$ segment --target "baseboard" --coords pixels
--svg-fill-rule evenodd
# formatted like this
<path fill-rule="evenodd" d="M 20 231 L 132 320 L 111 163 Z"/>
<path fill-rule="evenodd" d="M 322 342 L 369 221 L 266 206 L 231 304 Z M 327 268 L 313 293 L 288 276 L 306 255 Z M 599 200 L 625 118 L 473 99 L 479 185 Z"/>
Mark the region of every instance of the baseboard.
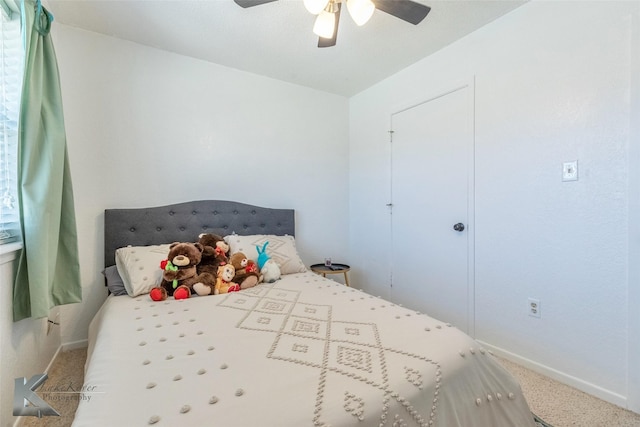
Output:
<path fill-rule="evenodd" d="M 89 340 L 85 339 L 84 340 L 80 340 L 61 344 L 62 351 L 69 351 L 81 348 L 84 348 L 88 346 L 88 341 Z"/>
<path fill-rule="evenodd" d="M 53 355 L 51 359 L 47 365 L 44 372 L 47 373 L 48 373 L 52 366 L 58 355 L 62 350 L 62 346 L 59 346 Z"/>
<path fill-rule="evenodd" d="M 64 352 L 86 347 L 88 346 L 88 341 L 87 339 L 81 340 L 62 344 L 59 346 L 46 367 L 44 373 L 48 373 L 60 352 Z M 13 427 L 20 427 L 23 421 L 24 417 L 20 416 L 16 418 L 13 424 Z"/>
<path fill-rule="evenodd" d="M 486 349 L 497 355 L 547 377 L 572 387 L 603 400 L 623 408 L 628 409 L 628 401 L 627 397 L 565 373 L 510 352 L 482 341 L 478 340 Z"/>
<path fill-rule="evenodd" d="M 59 346 L 52 357 L 45 369 L 43 373 L 48 373 L 52 366 L 58 355 L 62 350 L 62 346 Z M 24 417 L 22 416 L 18 416 L 14 422 L 12 427 L 20 427 L 22 423 Z"/>

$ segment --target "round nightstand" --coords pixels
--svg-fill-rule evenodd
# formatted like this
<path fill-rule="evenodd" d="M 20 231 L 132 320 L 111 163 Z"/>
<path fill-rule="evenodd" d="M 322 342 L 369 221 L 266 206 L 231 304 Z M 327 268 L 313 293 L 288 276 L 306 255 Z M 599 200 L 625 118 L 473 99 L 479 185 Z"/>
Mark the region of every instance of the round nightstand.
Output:
<path fill-rule="evenodd" d="M 323 275 L 324 278 L 328 274 L 337 274 L 342 273 L 344 276 L 346 286 L 350 286 L 349 283 L 347 274 L 350 270 L 350 265 L 334 263 L 329 266 L 322 264 L 315 264 L 310 266 L 310 269 L 314 272 Z"/>

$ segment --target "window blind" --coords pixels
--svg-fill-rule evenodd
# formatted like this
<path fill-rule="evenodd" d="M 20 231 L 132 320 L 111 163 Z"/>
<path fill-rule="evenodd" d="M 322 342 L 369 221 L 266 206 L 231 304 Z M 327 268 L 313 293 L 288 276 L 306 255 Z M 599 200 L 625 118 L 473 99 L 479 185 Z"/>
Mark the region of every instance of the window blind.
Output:
<path fill-rule="evenodd" d="M 18 199 L 17 191 L 18 147 L 18 125 L 23 68 L 23 53 L 19 13 L 14 13 L 3 7 L 0 11 L 0 96 L 2 100 L 2 105 L 0 109 L 0 244 L 16 241 L 20 235 Z"/>

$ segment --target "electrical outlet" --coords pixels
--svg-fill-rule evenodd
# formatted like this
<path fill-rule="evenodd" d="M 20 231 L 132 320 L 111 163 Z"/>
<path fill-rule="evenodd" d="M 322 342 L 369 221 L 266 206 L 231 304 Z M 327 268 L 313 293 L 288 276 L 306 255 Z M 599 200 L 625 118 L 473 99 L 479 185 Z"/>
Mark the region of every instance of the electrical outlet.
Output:
<path fill-rule="evenodd" d="M 575 161 L 565 162 L 563 163 L 562 176 L 563 181 L 578 181 L 578 163 L 576 159 Z"/>
<path fill-rule="evenodd" d="M 537 318 L 541 318 L 541 309 L 540 300 L 535 298 L 528 298 L 528 310 L 529 316 L 535 317 Z"/>

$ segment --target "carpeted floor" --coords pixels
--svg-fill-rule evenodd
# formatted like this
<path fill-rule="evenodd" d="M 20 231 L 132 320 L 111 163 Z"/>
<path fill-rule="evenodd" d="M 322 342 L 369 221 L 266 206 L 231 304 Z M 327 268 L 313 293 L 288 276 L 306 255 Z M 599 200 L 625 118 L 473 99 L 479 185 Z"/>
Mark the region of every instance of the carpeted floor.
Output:
<path fill-rule="evenodd" d="M 640 415 L 604 401 L 532 371 L 505 359 L 499 358 L 504 367 L 512 373 L 519 381 L 531 410 L 550 425 L 556 427 L 640 427 Z"/>
<path fill-rule="evenodd" d="M 623 409 L 543 376 L 505 359 L 498 360 L 519 380 L 527 400 L 533 412 L 539 417 L 539 427 L 640 427 L 640 415 Z M 59 353 L 48 373 L 49 377 L 42 387 L 57 387 L 77 391 L 82 387 L 83 381 L 84 365 L 86 358 L 86 348 Z M 38 394 L 60 413 L 60 417 L 44 417 L 40 419 L 33 417 L 23 417 L 20 427 L 67 427 L 71 425 L 78 403 L 78 393 L 47 393 L 39 389 Z"/>
<path fill-rule="evenodd" d="M 539 427 L 554 427 L 549 424 L 534 414 L 534 421 L 536 422 L 536 426 Z"/>
<path fill-rule="evenodd" d="M 38 390 L 38 395 L 59 413 L 60 417 L 48 416 L 40 418 L 34 417 L 22 417 L 21 427 L 67 427 L 71 425 L 78 405 L 79 391 L 82 387 L 84 380 L 84 365 L 86 358 L 86 347 L 59 353 L 49 370 L 47 380 Z M 66 393 L 59 393 L 55 388 Z"/>

